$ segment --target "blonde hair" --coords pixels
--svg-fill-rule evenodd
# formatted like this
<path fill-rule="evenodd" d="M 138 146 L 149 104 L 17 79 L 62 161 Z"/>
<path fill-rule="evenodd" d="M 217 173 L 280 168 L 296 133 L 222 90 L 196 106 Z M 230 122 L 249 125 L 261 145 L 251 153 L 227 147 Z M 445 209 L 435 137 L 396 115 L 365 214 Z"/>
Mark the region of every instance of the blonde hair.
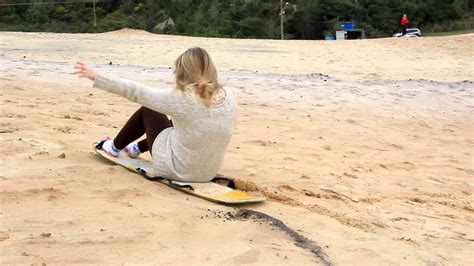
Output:
<path fill-rule="evenodd" d="M 199 95 L 204 104 L 208 107 L 210 107 L 214 93 L 223 87 L 218 83 L 217 71 L 208 53 L 203 48 L 195 47 L 187 50 L 176 59 L 175 64 L 175 75 L 177 88 L 183 91 L 194 89 L 195 93 Z"/>

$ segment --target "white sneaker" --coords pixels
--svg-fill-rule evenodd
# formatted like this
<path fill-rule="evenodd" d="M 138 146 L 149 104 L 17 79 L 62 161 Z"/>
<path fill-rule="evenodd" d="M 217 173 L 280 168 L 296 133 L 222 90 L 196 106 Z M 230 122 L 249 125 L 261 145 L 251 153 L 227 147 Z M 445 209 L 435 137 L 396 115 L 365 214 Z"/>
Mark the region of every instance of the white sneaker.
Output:
<path fill-rule="evenodd" d="M 103 150 L 109 154 L 110 155 L 114 157 L 118 157 L 120 152 L 120 150 L 115 147 L 113 143 L 113 140 L 109 139 L 107 141 L 106 139 L 102 146 L 102 150 Z"/>
<path fill-rule="evenodd" d="M 141 153 L 139 149 L 138 144 L 135 142 L 133 142 L 126 146 L 126 148 L 125 148 L 130 158 L 137 158 L 140 153 Z"/>

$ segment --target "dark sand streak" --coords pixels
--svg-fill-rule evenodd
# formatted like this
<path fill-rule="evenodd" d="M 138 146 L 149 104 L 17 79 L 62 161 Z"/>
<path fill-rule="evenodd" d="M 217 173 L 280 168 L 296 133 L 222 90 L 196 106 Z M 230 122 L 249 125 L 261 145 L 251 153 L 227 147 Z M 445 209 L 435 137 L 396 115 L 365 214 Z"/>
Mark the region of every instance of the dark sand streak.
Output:
<path fill-rule="evenodd" d="M 227 213 L 231 219 L 238 220 L 248 220 L 252 218 L 258 221 L 265 222 L 277 229 L 281 231 L 286 233 L 291 238 L 295 241 L 295 245 L 299 247 L 309 251 L 314 255 L 325 265 L 332 265 L 327 255 L 323 252 L 322 248 L 313 241 L 291 229 L 280 220 L 261 212 L 256 211 L 247 209 L 240 209 L 235 213 Z"/>

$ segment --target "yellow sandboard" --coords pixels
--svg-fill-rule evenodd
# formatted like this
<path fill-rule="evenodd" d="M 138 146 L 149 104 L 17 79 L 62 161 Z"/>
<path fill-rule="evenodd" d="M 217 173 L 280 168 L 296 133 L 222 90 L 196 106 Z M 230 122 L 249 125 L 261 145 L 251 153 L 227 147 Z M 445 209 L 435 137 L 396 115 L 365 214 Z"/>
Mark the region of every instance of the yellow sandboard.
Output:
<path fill-rule="evenodd" d="M 195 182 L 182 182 L 154 176 L 152 162 L 143 158 L 139 157 L 136 159 L 130 158 L 125 151 L 121 152 L 118 157 L 111 156 L 101 149 L 100 150 L 101 145 L 94 142 L 93 147 L 98 155 L 133 172 L 140 174 L 149 180 L 159 182 L 167 185 L 173 188 L 213 202 L 225 204 L 235 204 L 254 203 L 266 201 L 264 197 L 259 197 L 237 189 L 232 188 L 233 181 L 224 177 L 218 176 L 212 181 L 199 183 Z"/>

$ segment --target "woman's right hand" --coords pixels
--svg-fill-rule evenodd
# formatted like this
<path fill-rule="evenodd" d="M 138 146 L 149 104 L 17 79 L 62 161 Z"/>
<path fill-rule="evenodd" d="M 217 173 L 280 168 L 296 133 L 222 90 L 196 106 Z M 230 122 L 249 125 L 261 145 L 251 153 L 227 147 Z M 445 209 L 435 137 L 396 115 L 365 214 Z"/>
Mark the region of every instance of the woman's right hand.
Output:
<path fill-rule="evenodd" d="M 75 70 L 74 74 L 80 75 L 78 76 L 87 78 L 91 80 L 94 80 L 96 76 L 96 71 L 92 68 L 91 68 L 85 63 L 81 61 L 77 61 L 75 66 L 74 68 Z"/>

